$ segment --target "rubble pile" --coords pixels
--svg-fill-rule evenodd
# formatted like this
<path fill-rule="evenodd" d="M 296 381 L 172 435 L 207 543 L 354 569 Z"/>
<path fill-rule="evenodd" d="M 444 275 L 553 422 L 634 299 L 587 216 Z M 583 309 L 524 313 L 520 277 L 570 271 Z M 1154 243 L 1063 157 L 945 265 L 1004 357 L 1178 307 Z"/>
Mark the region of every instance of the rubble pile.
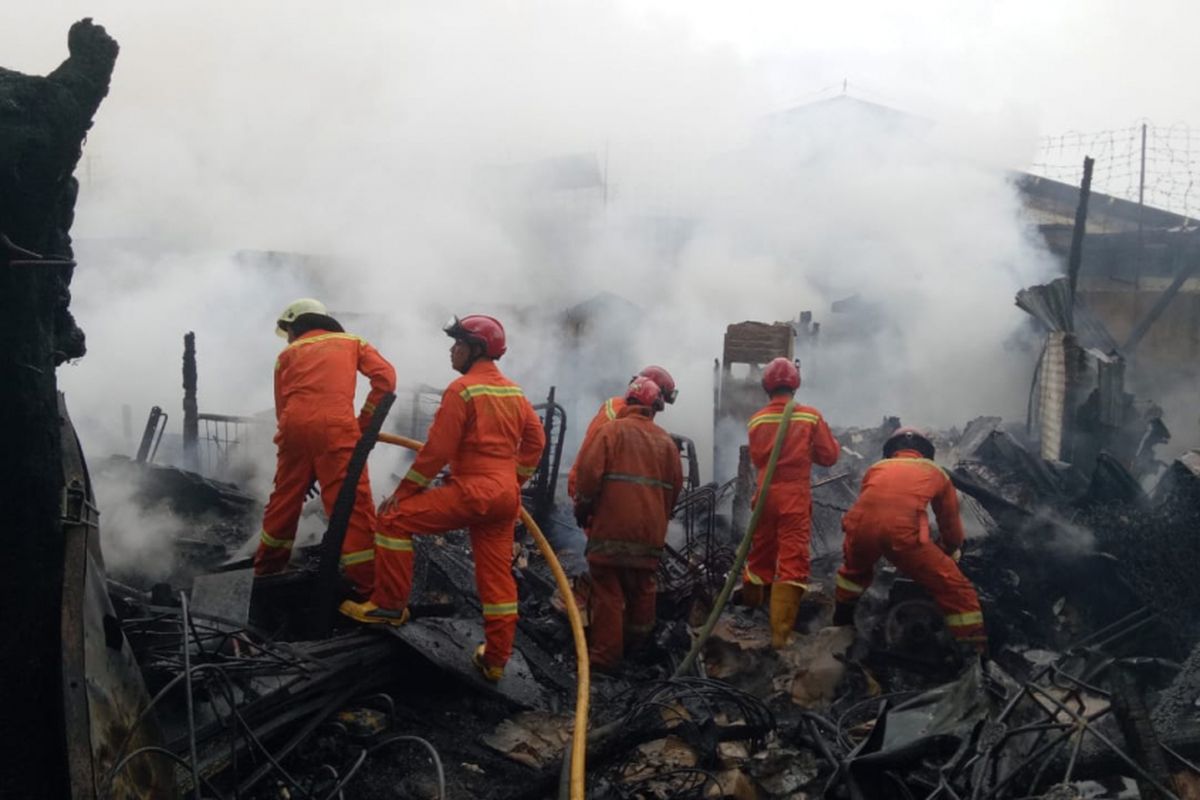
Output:
<path fill-rule="evenodd" d="M 690 642 L 687 616 L 665 601 L 655 641 L 614 675 L 594 677 L 588 796 L 598 798 L 1117 797 L 1141 785 L 1166 797 L 1187 797 L 1192 759 L 1200 757 L 1200 655 L 1193 620 L 1200 607 L 1186 570 L 1200 504 L 1194 455 L 1176 461 L 1150 494 L 1116 461 L 1100 456 L 1091 474 L 1042 460 L 997 419 L 985 418 L 937 435 L 941 452 L 951 454 L 972 537 L 961 565 L 980 591 L 992 647 L 987 665 L 961 661 L 929 597 L 885 565 L 860 605 L 857 629 L 830 627 L 833 573 L 840 562 L 840 517 L 869 461 L 853 458 L 814 479 L 814 531 L 814 579 L 789 646 L 773 651 L 764 611 L 728 608 L 702 653 L 699 677 L 671 677 Z M 283 786 L 294 796 L 543 798 L 554 796 L 570 735 L 570 707 L 575 678 L 571 644 L 548 569 L 526 548 L 514 558 L 521 598 L 516 650 L 504 682 L 495 687 L 479 679 L 469 663 L 469 648 L 482 637 L 466 535 L 418 537 L 412 623 L 389 633 L 343 629 L 330 640 L 309 641 L 301 624 L 315 573 L 315 548 L 299 552 L 292 572 L 256 581 L 246 621 L 181 610 L 177 600 L 112 584 L 125 635 L 136 649 L 169 750 L 185 758 L 194 731 L 202 781 L 228 796 L 275 797 Z M 207 495 L 215 510 L 234 501 L 237 492 L 171 476 L 146 501 Z M 899 422 L 886 419 L 880 428 L 841 432 L 842 440 L 869 453 Z M 187 722 L 184 650 L 190 650 L 194 722 Z M 246 571 L 231 545 L 216 576 Z M 174 780 L 185 788 L 194 780 L 180 766 Z M 192 597 L 199 598 L 206 576 L 198 575 Z"/>

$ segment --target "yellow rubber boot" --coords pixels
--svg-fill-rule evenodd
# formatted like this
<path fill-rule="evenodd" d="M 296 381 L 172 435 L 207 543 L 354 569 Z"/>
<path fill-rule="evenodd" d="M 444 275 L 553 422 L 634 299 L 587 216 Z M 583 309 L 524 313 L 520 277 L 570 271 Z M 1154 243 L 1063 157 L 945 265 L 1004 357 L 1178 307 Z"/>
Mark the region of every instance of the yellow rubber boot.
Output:
<path fill-rule="evenodd" d="M 486 650 L 486 644 L 480 644 L 475 651 L 472 658 L 472 662 L 485 680 L 494 683 L 498 682 L 502 679 L 504 672 L 504 667 L 491 666 L 487 664 L 484 658 Z"/>
<path fill-rule="evenodd" d="M 410 614 L 407 608 L 396 610 L 382 608 L 370 601 L 360 602 L 345 600 L 339 605 L 339 612 L 348 617 L 364 624 L 380 624 L 394 626 L 400 626 L 408 622 Z"/>
<path fill-rule="evenodd" d="M 796 585 L 784 583 L 778 583 L 773 585 L 770 598 L 769 615 L 772 634 L 772 647 L 777 650 L 786 647 L 798 614 L 800 603 L 805 593 L 805 588 Z"/>

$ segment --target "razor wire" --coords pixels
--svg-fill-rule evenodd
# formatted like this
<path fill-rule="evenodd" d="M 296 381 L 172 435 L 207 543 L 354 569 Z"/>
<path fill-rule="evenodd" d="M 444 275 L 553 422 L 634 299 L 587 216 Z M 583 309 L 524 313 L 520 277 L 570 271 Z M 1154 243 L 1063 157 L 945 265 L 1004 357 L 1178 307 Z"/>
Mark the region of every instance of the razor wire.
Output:
<path fill-rule="evenodd" d="M 1038 142 L 1036 154 L 1028 169 L 1033 174 L 1072 185 L 1079 183 L 1084 155 L 1095 159 L 1092 181 L 1092 191 L 1136 203 L 1142 193 L 1144 205 L 1193 218 L 1200 206 L 1200 131 L 1183 124 L 1159 126 L 1148 120 L 1138 120 L 1128 127 L 1090 132 L 1070 131 L 1058 135 L 1042 137 Z M 1145 125 L 1144 182 L 1142 168 L 1143 145 L 1141 139 Z"/>

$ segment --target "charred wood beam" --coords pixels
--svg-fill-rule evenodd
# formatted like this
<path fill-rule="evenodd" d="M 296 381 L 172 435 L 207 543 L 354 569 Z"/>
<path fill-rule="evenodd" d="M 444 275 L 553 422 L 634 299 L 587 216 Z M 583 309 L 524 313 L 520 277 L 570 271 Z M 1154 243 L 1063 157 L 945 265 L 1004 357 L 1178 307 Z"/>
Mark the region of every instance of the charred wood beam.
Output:
<path fill-rule="evenodd" d="M 335 609 L 340 599 L 339 584 L 339 566 L 342 546 L 350 516 L 353 511 L 358 484 L 370 453 L 376 443 L 382 424 L 395 400 L 394 393 L 387 393 L 381 398 L 348 463 L 346 475 L 334 503 L 328 527 L 322 542 L 313 615 L 313 633 L 318 638 L 325 638 L 330 635 Z"/>
<path fill-rule="evenodd" d="M 188 332 L 184 337 L 183 372 L 183 387 L 184 391 L 183 402 L 183 455 L 185 468 L 193 472 L 199 472 L 198 435 L 199 414 L 198 410 L 197 387 L 198 382 L 194 332 Z"/>
<path fill-rule="evenodd" d="M 1172 282 L 1157 300 L 1154 305 L 1136 325 L 1121 348 L 1122 353 L 1128 356 L 1134 352 L 1146 334 L 1166 309 L 1181 289 L 1184 283 L 1200 270 L 1200 259 L 1179 268 Z"/>
<path fill-rule="evenodd" d="M 1084 157 L 1083 173 L 1070 250 L 1068 257 L 1068 278 L 1070 290 L 1070 303 L 1067 310 L 1069 323 L 1067 333 L 1074 332 L 1074 305 L 1079 272 L 1081 266 L 1083 241 L 1085 234 L 1091 183 L 1094 161 L 1091 157 Z"/>
<path fill-rule="evenodd" d="M 68 35 L 69 58 L 48 76 L 32 76 L 0 68 L 0 232 L 21 249 L 0 248 L 0 417 L 6 422 L 8 458 L 0 459 L 0 540 L 4 553 L 0 568 L 0 623 L 11 646 L 0 660 L 0 702 L 5 722 L 1 736 L 0 782 L 6 797 L 69 797 L 64 721 L 63 648 L 60 629 L 64 575 L 65 542 L 61 530 L 64 485 L 55 369 L 61 362 L 85 354 L 84 337 L 69 311 L 69 286 L 74 268 L 70 234 L 78 185 L 73 176 L 91 120 L 107 92 L 118 50 L 117 42 L 89 19 L 73 24 Z"/>
<path fill-rule="evenodd" d="M 1172 781 L 1166 758 L 1152 724 L 1141 686 L 1136 674 L 1123 662 L 1117 661 L 1110 673 L 1111 697 L 1114 715 L 1128 747 L 1131 757 L 1140 764 L 1159 785 L 1171 787 Z M 1155 789 L 1149 781 L 1138 779 L 1139 794 L 1144 798 L 1162 797 L 1162 793 Z"/>

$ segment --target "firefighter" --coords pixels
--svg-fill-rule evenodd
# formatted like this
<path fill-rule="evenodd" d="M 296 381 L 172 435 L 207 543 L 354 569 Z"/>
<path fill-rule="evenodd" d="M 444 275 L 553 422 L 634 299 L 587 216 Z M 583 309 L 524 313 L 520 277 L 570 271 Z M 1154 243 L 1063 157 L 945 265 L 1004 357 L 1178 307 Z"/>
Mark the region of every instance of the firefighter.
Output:
<path fill-rule="evenodd" d="M 276 361 L 274 387 L 278 430 L 275 437 L 278 453 L 274 487 L 266 506 L 259 546 L 254 558 L 255 575 L 279 573 L 287 567 L 306 493 L 316 480 L 327 515 L 331 513 L 354 448 L 382 396 L 395 390 L 395 372 L 391 364 L 363 339 L 347 333 L 319 301 L 305 297 L 290 304 L 279 317 L 275 331 L 289 342 Z M 341 565 L 357 596 L 370 597 L 375 580 L 374 539 L 376 516 L 366 468 L 363 467 L 342 548 Z M 353 408 L 358 372 L 370 378 L 370 391 L 356 419 Z"/>
<path fill-rule="evenodd" d="M 820 413 L 811 406 L 793 405 L 788 429 L 747 559 L 743 576 L 742 603 L 751 607 L 761 606 L 769 595 L 769 615 L 772 634 L 772 646 L 778 649 L 786 645 L 794 625 L 810 574 L 811 500 L 811 468 L 813 463 L 828 467 L 835 464 L 841 449 Z M 800 370 L 791 359 L 780 357 L 770 362 L 763 371 L 762 386 L 771 401 L 748 421 L 749 454 L 758 474 L 755 498 L 757 502 L 784 408 L 801 385 Z"/>
<path fill-rule="evenodd" d="M 511 571 L 515 523 L 520 509 L 520 486 L 536 471 L 546 439 L 542 424 L 520 387 L 503 375 L 495 363 L 506 351 L 505 331 L 500 322 L 490 316 L 473 315 L 452 319 L 443 330 L 455 341 L 450 350 L 451 366 L 462 375 L 447 386 L 425 442 L 397 489 L 380 507 L 379 532 L 375 539 L 377 578 L 375 591 L 367 603 L 344 602 L 340 612 L 362 623 L 401 625 L 407 620 L 413 570 L 413 535 L 442 533 L 467 528 L 475 561 L 476 586 L 482 604 L 486 641 L 475 651 L 473 662 L 487 680 L 498 681 L 510 656 L 517 622 L 517 587 Z M 430 487 L 434 479 L 448 462 L 451 474 L 442 486 Z"/>
<path fill-rule="evenodd" d="M 951 635 L 965 649 L 986 653 L 986 637 L 981 608 L 975 589 L 957 566 L 964 537 L 955 488 L 946 472 L 934 462 L 935 448 L 931 441 L 917 429 L 906 427 L 896 430 L 883 445 L 883 460 L 870 467 L 864 476 L 859 498 L 843 518 L 844 540 L 844 561 L 836 576 L 835 625 L 852 625 L 856 603 L 872 582 L 874 566 L 881 557 L 886 557 L 898 570 L 921 585 L 940 607 Z M 938 522 L 940 546 L 931 539 L 926 508 L 931 503 Z"/>
<path fill-rule="evenodd" d="M 654 628 L 656 597 L 655 575 L 662 553 L 669 519 L 683 484 L 679 450 L 671 437 L 652 420 L 665 405 L 662 390 L 652 379 L 638 376 L 630 385 L 616 419 L 600 428 L 579 454 L 575 516 L 588 535 L 586 554 L 591 576 L 591 614 L 589 658 L 593 668 L 612 672 L 621 661 L 625 648 L 635 649 L 646 642 Z"/>
<path fill-rule="evenodd" d="M 578 452 L 580 454 L 599 429 L 607 423 L 616 419 L 620 411 L 625 407 L 626 402 L 624 394 L 607 399 L 601 406 L 587 427 Z M 660 366 L 651 365 L 643 368 L 631 381 L 639 377 L 645 377 L 655 382 L 661 391 L 663 401 L 667 404 L 674 404 L 678 394 L 674 379 L 666 369 Z M 574 463 L 568 473 L 568 496 L 574 499 L 577 474 L 577 468 Z"/>

